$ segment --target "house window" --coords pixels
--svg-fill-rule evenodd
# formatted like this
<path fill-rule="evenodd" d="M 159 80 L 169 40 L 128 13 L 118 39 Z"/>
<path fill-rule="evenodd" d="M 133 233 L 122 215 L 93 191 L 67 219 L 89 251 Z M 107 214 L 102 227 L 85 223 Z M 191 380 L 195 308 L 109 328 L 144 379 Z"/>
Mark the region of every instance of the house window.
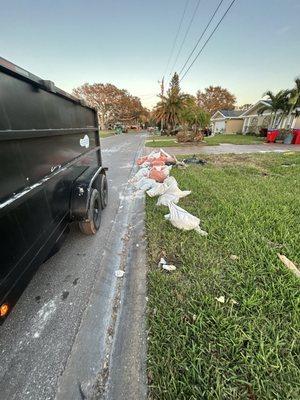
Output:
<path fill-rule="evenodd" d="M 250 123 L 247 131 L 250 132 L 256 132 L 257 127 L 258 123 L 258 119 L 257 117 L 253 117 L 250 121 Z"/>
<path fill-rule="evenodd" d="M 261 127 L 264 128 L 268 128 L 269 124 L 270 124 L 271 120 L 270 116 L 265 116 L 262 121 Z"/>

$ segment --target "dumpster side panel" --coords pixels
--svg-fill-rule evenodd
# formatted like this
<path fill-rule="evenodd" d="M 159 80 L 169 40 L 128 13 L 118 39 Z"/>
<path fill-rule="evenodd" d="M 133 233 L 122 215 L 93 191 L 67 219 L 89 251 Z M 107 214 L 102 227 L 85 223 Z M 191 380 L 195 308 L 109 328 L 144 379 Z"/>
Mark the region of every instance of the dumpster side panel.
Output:
<path fill-rule="evenodd" d="M 63 233 L 70 220 L 70 199 L 73 182 L 88 168 L 99 166 L 101 162 L 100 145 L 96 112 L 69 99 L 42 89 L 35 84 L 18 77 L 7 74 L 0 69 L 0 243 L 1 253 L 0 276 L 0 303 L 11 297 L 15 288 L 24 286 L 34 270 L 47 256 L 55 243 Z"/>

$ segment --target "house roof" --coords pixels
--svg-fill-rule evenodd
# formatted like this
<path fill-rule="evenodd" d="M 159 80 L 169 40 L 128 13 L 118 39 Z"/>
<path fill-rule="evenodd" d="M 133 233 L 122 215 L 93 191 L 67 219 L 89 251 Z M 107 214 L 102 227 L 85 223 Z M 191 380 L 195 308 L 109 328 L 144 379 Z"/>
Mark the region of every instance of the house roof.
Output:
<path fill-rule="evenodd" d="M 219 112 L 225 116 L 223 117 L 236 117 L 240 116 L 243 112 L 242 110 L 226 110 L 222 109 L 224 110 L 219 110 Z"/>
<path fill-rule="evenodd" d="M 218 118 L 217 115 L 220 114 L 224 118 L 237 118 L 241 116 L 241 113 L 242 115 L 244 111 L 240 110 L 230 110 L 222 109 L 217 111 L 212 115 L 211 119 Z"/>
<path fill-rule="evenodd" d="M 268 106 L 270 105 L 270 101 L 269 100 L 265 100 L 261 99 L 259 100 L 249 108 L 242 113 L 242 117 L 244 117 L 245 116 L 259 105 L 262 106 L 259 108 L 265 107 L 263 106 Z"/>

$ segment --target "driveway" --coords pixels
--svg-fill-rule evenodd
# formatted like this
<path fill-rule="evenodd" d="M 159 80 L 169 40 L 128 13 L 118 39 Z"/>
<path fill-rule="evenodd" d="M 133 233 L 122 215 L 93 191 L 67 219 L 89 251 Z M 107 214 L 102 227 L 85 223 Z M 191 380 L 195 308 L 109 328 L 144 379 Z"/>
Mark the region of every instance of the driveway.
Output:
<path fill-rule="evenodd" d="M 133 192 L 128 180 L 134 171 L 135 159 L 143 149 L 144 135 L 130 134 L 102 139 L 103 164 L 108 167 L 109 193 L 109 203 L 103 214 L 102 225 L 98 234 L 92 237 L 84 236 L 73 226 L 60 251 L 40 267 L 9 316 L 0 329 L 0 400 L 44 400 L 48 399 L 73 400 L 86 398 L 133 399 L 143 399 L 146 392 L 144 318 L 146 297 L 143 227 L 144 200 Z M 123 278 L 116 278 L 115 271 L 121 269 L 125 271 Z"/>
<path fill-rule="evenodd" d="M 183 154 L 187 155 L 200 154 L 221 154 L 232 153 L 236 154 L 251 153 L 280 152 L 295 151 L 300 151 L 300 145 L 269 144 L 265 143 L 265 144 L 242 145 L 226 144 L 221 144 L 217 146 L 205 146 L 207 145 L 192 146 L 184 145 L 180 147 L 164 147 L 164 150 L 170 154 L 174 154 L 176 155 Z M 154 149 L 146 146 L 145 150 L 145 154 L 149 154 Z"/>

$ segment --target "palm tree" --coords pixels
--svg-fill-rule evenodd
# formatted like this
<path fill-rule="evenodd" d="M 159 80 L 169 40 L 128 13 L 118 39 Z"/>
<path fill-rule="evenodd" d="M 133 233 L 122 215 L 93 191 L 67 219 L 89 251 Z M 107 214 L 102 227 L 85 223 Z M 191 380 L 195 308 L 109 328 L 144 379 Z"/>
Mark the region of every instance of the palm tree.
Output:
<path fill-rule="evenodd" d="M 290 117 L 294 110 L 298 107 L 300 107 L 300 78 L 296 78 L 295 81 L 295 86 L 289 93 L 288 104 L 289 108 L 286 120 L 286 126 L 290 118 Z"/>
<path fill-rule="evenodd" d="M 168 90 L 167 95 L 161 95 L 160 98 L 161 99 L 156 106 L 154 110 L 154 115 L 157 121 L 162 122 L 167 126 L 169 134 L 175 129 L 176 125 L 180 124 L 182 111 L 183 111 L 187 104 L 189 97 L 188 95 L 181 93 L 177 90 Z"/>
<path fill-rule="evenodd" d="M 268 91 L 262 96 L 268 96 L 268 103 L 270 104 L 263 107 L 259 110 L 259 114 L 263 114 L 264 111 L 271 111 L 271 119 L 270 126 L 273 127 L 273 125 L 276 121 L 276 119 L 278 112 L 281 112 L 281 117 L 278 122 L 277 122 L 275 127 L 278 127 L 287 113 L 288 111 L 288 99 L 289 91 L 287 90 L 280 90 L 279 92 L 274 94 L 272 91 Z"/>

